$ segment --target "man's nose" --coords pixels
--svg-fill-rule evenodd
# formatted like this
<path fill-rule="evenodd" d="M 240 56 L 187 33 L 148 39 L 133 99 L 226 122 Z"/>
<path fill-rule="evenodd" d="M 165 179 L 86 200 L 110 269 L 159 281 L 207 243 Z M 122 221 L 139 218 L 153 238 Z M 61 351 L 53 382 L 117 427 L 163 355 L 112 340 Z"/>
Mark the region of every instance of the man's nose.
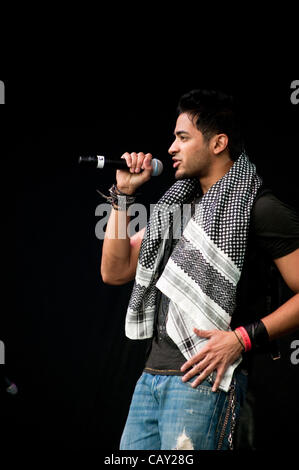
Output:
<path fill-rule="evenodd" d="M 168 151 L 169 154 L 173 156 L 177 153 L 178 153 L 178 148 L 176 140 L 175 140 L 169 148 Z"/>

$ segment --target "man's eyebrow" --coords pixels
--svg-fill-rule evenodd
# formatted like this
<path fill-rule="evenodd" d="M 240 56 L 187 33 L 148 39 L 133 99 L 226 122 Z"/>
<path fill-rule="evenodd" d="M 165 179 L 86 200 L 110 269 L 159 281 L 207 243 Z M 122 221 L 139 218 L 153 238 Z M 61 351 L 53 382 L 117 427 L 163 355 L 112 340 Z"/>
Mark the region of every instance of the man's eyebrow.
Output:
<path fill-rule="evenodd" d="M 181 130 L 175 132 L 173 132 L 175 133 L 173 134 L 178 136 L 184 134 L 190 135 L 187 131 Z"/>

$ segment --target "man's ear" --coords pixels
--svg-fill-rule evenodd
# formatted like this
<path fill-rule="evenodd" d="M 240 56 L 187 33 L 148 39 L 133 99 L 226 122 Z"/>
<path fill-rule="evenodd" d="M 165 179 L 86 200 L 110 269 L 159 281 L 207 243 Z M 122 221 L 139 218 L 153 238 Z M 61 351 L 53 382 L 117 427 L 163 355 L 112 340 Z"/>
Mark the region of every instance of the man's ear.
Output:
<path fill-rule="evenodd" d="M 218 155 L 226 149 L 228 145 L 228 136 L 225 134 L 215 134 L 217 135 L 213 136 L 211 140 L 212 150 L 215 155 Z"/>

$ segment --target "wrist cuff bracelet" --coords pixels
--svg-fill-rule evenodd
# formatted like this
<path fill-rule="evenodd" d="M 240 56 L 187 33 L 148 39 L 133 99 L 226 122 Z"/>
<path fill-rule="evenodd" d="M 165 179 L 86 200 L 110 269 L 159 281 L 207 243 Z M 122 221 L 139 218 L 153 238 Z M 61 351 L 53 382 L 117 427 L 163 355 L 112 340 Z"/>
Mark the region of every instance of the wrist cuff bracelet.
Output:
<path fill-rule="evenodd" d="M 250 339 L 253 349 L 259 349 L 268 344 L 270 339 L 269 340 L 269 335 L 266 328 L 264 324 L 261 320 L 257 321 L 245 326 L 244 327 Z"/>
<path fill-rule="evenodd" d="M 236 329 L 240 334 L 244 343 L 245 351 L 246 352 L 252 349 L 257 350 L 265 346 L 269 343 L 269 335 L 266 328 L 264 324 L 261 320 L 252 323 L 248 325 L 238 327 Z"/>

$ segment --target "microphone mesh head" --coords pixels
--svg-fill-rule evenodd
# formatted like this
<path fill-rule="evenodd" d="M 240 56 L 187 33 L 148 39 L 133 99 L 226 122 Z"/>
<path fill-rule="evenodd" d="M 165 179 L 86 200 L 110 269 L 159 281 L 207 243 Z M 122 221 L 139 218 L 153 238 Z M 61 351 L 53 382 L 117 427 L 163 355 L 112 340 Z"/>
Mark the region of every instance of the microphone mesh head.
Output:
<path fill-rule="evenodd" d="M 6 392 L 12 395 L 16 395 L 18 393 L 18 389 L 16 385 L 17 384 L 12 383 L 6 388 Z"/>
<path fill-rule="evenodd" d="M 152 159 L 152 168 L 153 166 L 152 176 L 158 176 L 162 173 L 163 169 L 163 165 L 161 161 L 157 159 Z"/>

